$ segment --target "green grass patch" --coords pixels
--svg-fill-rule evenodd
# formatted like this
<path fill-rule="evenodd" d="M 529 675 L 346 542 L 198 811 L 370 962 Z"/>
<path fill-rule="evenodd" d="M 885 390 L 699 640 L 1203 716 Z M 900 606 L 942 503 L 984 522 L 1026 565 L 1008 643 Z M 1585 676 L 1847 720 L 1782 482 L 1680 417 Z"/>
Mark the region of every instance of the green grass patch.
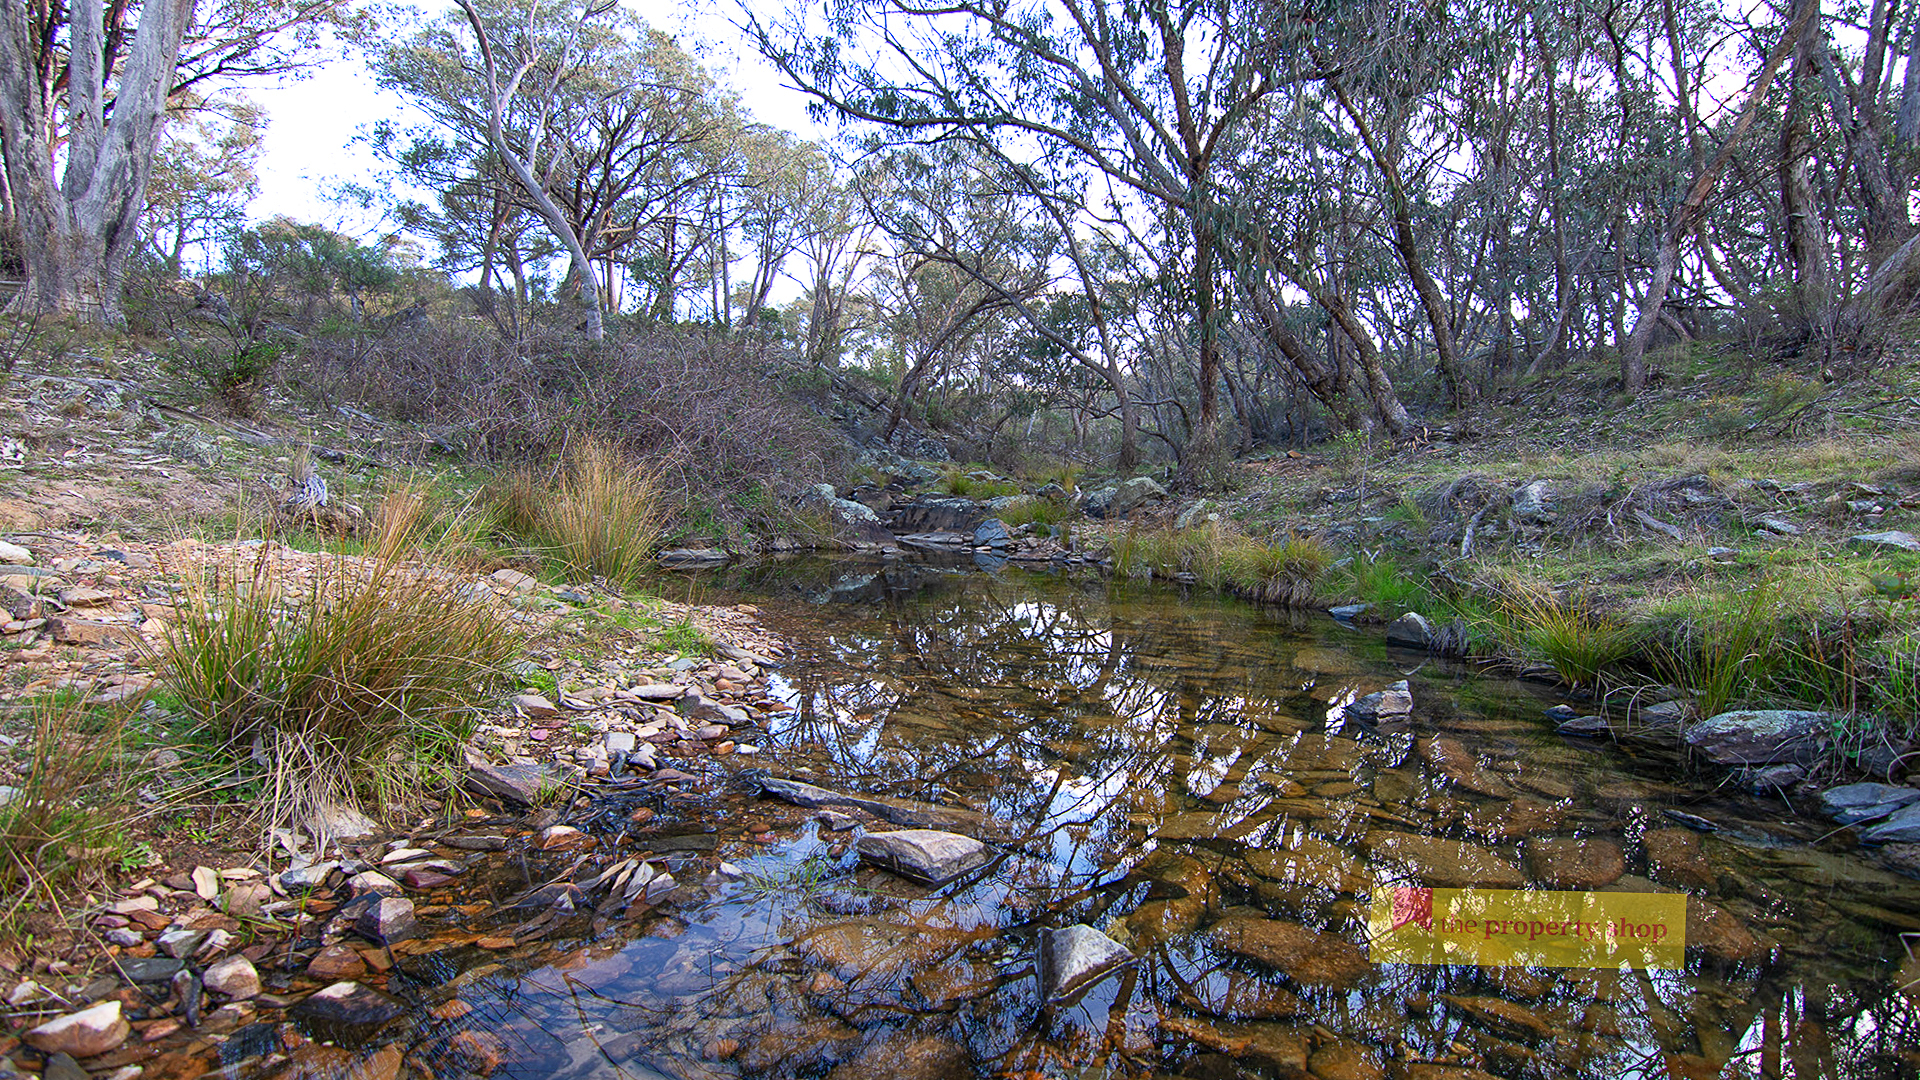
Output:
<path fill-rule="evenodd" d="M 1538 586 L 1517 588 L 1503 604 L 1503 611 L 1516 639 L 1530 654 L 1540 657 L 1568 684 L 1578 687 L 1594 687 L 1602 674 L 1638 652 L 1646 634 L 1641 626 L 1600 608 L 1585 595 L 1560 596 Z"/>

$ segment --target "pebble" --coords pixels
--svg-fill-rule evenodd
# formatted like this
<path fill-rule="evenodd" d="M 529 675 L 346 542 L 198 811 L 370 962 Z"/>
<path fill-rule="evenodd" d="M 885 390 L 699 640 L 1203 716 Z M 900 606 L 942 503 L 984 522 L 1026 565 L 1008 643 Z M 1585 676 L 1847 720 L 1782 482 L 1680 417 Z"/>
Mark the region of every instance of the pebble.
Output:
<path fill-rule="evenodd" d="M 108 1000 L 88 1008 L 44 1023 L 27 1031 L 23 1040 L 30 1046 L 48 1055 L 64 1053 L 79 1057 L 90 1057 L 107 1052 L 120 1044 L 130 1033 L 130 1027 L 123 1014 L 123 1005 L 117 1000 Z"/>
<path fill-rule="evenodd" d="M 261 986 L 259 975 L 253 963 L 244 956 L 235 955 L 227 958 L 207 968 L 203 976 L 203 984 L 207 990 L 223 994 L 234 1000 L 244 1000 L 260 994 Z"/>

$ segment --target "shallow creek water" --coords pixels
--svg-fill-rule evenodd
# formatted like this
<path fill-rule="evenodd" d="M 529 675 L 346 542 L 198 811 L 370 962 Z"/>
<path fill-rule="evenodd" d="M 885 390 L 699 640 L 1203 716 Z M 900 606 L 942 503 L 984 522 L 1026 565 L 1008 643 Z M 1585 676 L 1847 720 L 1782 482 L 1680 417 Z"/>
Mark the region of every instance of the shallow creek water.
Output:
<path fill-rule="evenodd" d="M 752 796 L 751 772 L 737 772 L 720 798 L 655 802 L 689 888 L 641 916 L 572 919 L 543 940 L 503 954 L 466 950 L 409 958 L 391 986 L 420 1005 L 407 1043 L 440 1074 L 518 1077 L 1322 1077 L 1869 1077 L 1914 1075 L 1920 1006 L 1897 990 L 1903 931 L 1920 930 L 1920 882 L 1893 875 L 1783 804 L 1721 790 L 1668 753 L 1558 737 L 1542 714 L 1550 691 L 1387 651 L 1374 635 L 1199 593 L 1047 571 L 803 563 L 702 578 L 703 599 L 751 602 L 800 649 L 775 682 L 794 711 L 772 720 L 760 765 L 842 792 L 877 793 L 977 811 L 990 820 L 996 860 L 938 889 L 866 865 L 812 812 Z M 1516 888 L 1576 879 L 1610 889 L 1691 893 L 1685 970 L 1647 971 L 1366 964 L 1364 903 L 1375 881 Z M 1068 1003 L 1043 1002 L 1034 956 L 1041 931 L 1079 923 L 1100 928 L 1139 957 Z M 1371 728 L 1346 715 L 1351 701 L 1407 677 L 1416 703 L 1410 722 Z M 717 858 L 732 863 L 742 880 L 698 884 Z M 1708 834 L 1675 823 L 1671 808 L 1721 824 Z M 522 881 L 543 880 L 554 867 L 517 863 Z M 774 832 L 771 844 L 745 840 L 742 821 Z"/>

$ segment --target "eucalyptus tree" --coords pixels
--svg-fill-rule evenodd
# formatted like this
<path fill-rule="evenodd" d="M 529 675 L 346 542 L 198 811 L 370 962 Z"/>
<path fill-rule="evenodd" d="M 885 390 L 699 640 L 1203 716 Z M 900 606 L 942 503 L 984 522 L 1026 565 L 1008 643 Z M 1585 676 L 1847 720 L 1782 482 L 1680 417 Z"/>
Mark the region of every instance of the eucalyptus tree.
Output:
<path fill-rule="evenodd" d="M 438 132 L 414 132 L 393 157 L 420 179 L 455 172 L 489 208 L 489 237 L 504 231 L 515 214 L 533 215 L 568 259 L 563 287 L 589 337 L 604 335 L 603 311 L 620 309 L 623 290 L 615 275 L 623 267 L 644 288 L 649 315 L 671 319 L 683 274 L 711 251 L 712 190 L 737 172 L 733 147 L 745 125 L 738 106 L 674 40 L 604 0 L 561 8 L 523 0 L 456 0 L 458 13 L 380 51 L 375 68 L 382 86 L 408 94 L 434 122 Z"/>
<path fill-rule="evenodd" d="M 741 163 L 738 228 L 751 253 L 751 278 L 742 284 L 743 323 L 755 326 L 788 261 L 806 245 L 812 224 L 809 208 L 835 198 L 833 166 L 823 149 L 780 130 L 756 124 L 745 131 L 738 147 Z"/>
<path fill-rule="evenodd" d="M 1059 237 L 1030 211 L 1018 214 L 994 158 L 963 142 L 891 151 L 876 165 L 889 179 L 885 187 L 867 186 L 867 210 L 895 247 L 883 273 L 880 300 L 899 352 L 895 395 L 883 436 L 890 439 L 910 408 L 944 369 L 958 371 L 972 350 L 991 355 L 983 345 L 1000 330 L 1016 305 L 1034 300 L 1052 284 L 1051 262 Z"/>
<path fill-rule="evenodd" d="M 349 30 L 358 22 L 345 0 L 145 0 L 139 3 L 74 0 L 71 4 L 10 2 L 0 7 L 0 149 L 5 159 L 4 211 L 20 233 L 28 285 L 11 302 L 19 308 L 111 323 L 121 319 L 121 287 L 128 257 L 142 241 L 139 227 L 170 98 L 232 77 L 288 70 L 303 63 L 322 23 Z"/>
<path fill-rule="evenodd" d="M 267 125 L 264 110 L 245 97 L 227 96 L 215 101 L 189 100 L 169 120 L 155 158 L 141 229 L 151 256 L 175 276 L 180 273 L 187 248 L 197 245 L 210 250 L 244 226 L 246 205 L 258 192 L 257 166 Z"/>
<path fill-rule="evenodd" d="M 1022 140 L 1065 155 L 1075 168 L 1110 178 L 1140 202 L 1173 215 L 1180 225 L 1186 285 L 1198 355 L 1198 425 L 1210 429 L 1216 421 L 1220 350 L 1220 250 L 1225 239 L 1217 189 L 1220 150 L 1290 75 L 1288 64 L 1316 20 L 1294 9 L 1258 0 L 959 0 L 931 5 L 909 0 L 820 3 L 797 0 L 782 14 L 747 14 L 748 30 L 764 54 L 799 86 L 848 118 L 869 122 L 923 141 L 957 137 L 998 142 L 1014 157 Z"/>
<path fill-rule="evenodd" d="M 870 199 L 866 189 L 882 183 L 871 169 L 854 171 L 843 180 L 826 174 L 805 204 L 794 255 L 802 270 L 793 275 L 802 288 L 804 336 L 801 342 L 802 356 L 811 367 L 829 371 L 839 366 L 849 337 L 854 330 L 853 315 L 880 250 L 878 220 L 866 210 Z"/>

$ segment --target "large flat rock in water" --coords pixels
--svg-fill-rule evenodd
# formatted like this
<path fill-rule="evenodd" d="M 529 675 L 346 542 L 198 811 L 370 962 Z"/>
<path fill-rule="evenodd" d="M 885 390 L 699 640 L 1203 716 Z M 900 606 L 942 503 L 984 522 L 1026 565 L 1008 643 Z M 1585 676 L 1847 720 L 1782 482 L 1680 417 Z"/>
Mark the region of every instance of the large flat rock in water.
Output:
<path fill-rule="evenodd" d="M 889 832 L 868 833 L 857 842 L 858 853 L 869 861 L 913 879 L 929 884 L 941 884 L 989 861 L 992 855 L 980 840 L 958 834 L 928 829 L 909 829 Z"/>
<path fill-rule="evenodd" d="M 1000 837 L 1009 831 L 977 812 L 889 797 L 845 794 L 788 778 L 763 777 L 760 781 L 763 794 L 806 808 L 851 807 L 865 811 L 892 823 L 910 828 L 946 830 L 980 836 Z"/>

